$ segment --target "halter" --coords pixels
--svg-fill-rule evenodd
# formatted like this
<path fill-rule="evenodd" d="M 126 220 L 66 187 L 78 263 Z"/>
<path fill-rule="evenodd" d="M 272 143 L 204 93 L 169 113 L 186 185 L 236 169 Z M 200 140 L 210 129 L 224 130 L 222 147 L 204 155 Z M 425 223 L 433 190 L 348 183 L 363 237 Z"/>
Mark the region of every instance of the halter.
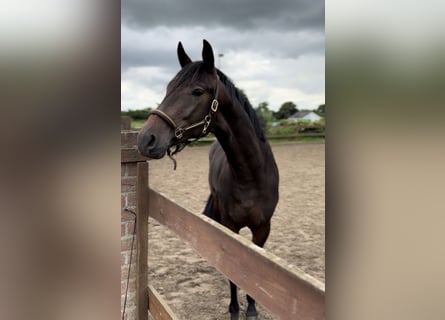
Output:
<path fill-rule="evenodd" d="M 158 109 L 152 110 L 149 115 L 155 114 L 165 121 L 166 123 L 174 129 L 174 133 L 175 137 L 178 141 L 167 149 L 167 154 L 174 163 L 174 170 L 176 170 L 176 161 L 172 156 L 184 149 L 187 145 L 200 139 L 208 134 L 208 129 L 212 121 L 213 115 L 217 112 L 219 103 L 218 100 L 219 87 L 218 83 L 219 81 L 219 77 L 217 74 L 216 88 L 214 98 L 211 103 L 209 111 L 207 115 L 200 121 L 189 125 L 184 127 L 179 127 L 173 119 L 173 118 L 168 115 L 164 112 Z M 203 126 L 203 129 L 201 133 L 198 137 L 181 142 L 179 140 L 183 138 L 184 133 L 199 126 Z M 172 152 L 170 148 L 173 146 L 177 148 Z"/>

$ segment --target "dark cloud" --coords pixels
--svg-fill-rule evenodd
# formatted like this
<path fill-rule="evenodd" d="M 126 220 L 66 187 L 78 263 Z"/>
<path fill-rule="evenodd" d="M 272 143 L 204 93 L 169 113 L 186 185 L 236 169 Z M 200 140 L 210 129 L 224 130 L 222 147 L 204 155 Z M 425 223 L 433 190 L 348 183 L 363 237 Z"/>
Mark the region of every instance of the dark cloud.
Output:
<path fill-rule="evenodd" d="M 180 1 L 176 0 L 128 0 L 123 2 L 122 9 L 122 23 L 137 29 L 144 29 L 161 25 L 169 27 L 182 26 L 204 26 L 209 27 L 228 26 L 235 29 L 277 29 L 281 30 L 298 29 L 324 29 L 324 0 L 279 0 L 269 1 L 247 0 L 242 1 L 238 0 L 215 1 L 197 0 Z"/>
<path fill-rule="evenodd" d="M 144 66 L 156 66 L 169 67 L 175 65 L 176 59 L 176 51 L 171 50 L 167 52 L 159 50 L 152 50 L 143 47 L 135 49 L 129 49 L 125 47 L 121 49 L 122 60 L 121 61 L 121 69 L 125 70 L 131 67 Z M 179 64 L 176 63 L 178 68 L 179 68 Z"/>
<path fill-rule="evenodd" d="M 207 39 L 212 45 L 215 53 L 227 53 L 235 51 L 249 52 L 273 58 L 297 59 L 301 56 L 311 54 L 324 55 L 324 31 L 283 31 L 273 30 L 237 32 L 233 29 L 227 28 L 205 29 L 201 27 L 179 28 L 165 29 L 161 27 L 155 27 L 147 31 L 143 31 L 122 27 L 122 70 L 132 67 L 143 66 L 161 66 L 176 69 L 178 65 L 176 55 L 176 48 L 178 41 L 182 41 L 186 51 L 193 60 L 201 60 L 202 38 Z"/>
<path fill-rule="evenodd" d="M 309 107 L 316 107 L 324 101 L 324 0 L 277 0 L 273 1 L 243 0 L 207 1 L 203 0 L 127 0 L 122 2 L 121 36 L 122 70 L 122 105 L 137 108 L 153 105 L 161 100 L 165 92 L 165 86 L 179 69 L 176 53 L 178 41 L 182 42 L 188 55 L 194 60 L 201 60 L 202 39 L 206 39 L 211 43 L 217 60 L 216 65 L 251 95 L 252 102 L 269 101 L 271 105 L 277 107 L 284 101 L 291 100 L 301 103 Z M 217 58 L 220 53 L 224 54 L 223 58 Z"/>
<path fill-rule="evenodd" d="M 225 52 L 240 50 L 260 53 L 266 56 L 282 58 L 295 58 L 308 53 L 324 54 L 324 0 L 277 0 L 273 1 L 241 0 L 212 1 L 200 0 L 189 0 L 185 1 L 173 0 L 127 0 L 122 3 L 122 70 L 132 67 L 143 66 L 160 66 L 172 69 L 176 64 L 176 46 L 178 41 L 182 41 L 192 59 L 200 59 L 201 42 L 204 37 L 210 41 L 216 52 Z"/>

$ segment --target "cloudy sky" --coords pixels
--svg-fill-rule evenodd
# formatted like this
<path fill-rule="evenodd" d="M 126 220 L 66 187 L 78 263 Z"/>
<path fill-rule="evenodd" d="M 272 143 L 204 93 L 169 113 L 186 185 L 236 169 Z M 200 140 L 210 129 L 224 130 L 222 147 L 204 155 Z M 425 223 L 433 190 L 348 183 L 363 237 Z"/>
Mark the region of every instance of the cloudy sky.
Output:
<path fill-rule="evenodd" d="M 261 102 L 268 101 L 270 109 L 277 110 L 283 102 L 292 101 L 301 109 L 315 109 L 325 102 L 324 0 L 276 0 L 272 1 L 246 0 L 209 1 L 203 0 L 127 0 L 122 2 L 121 34 L 122 38 L 122 78 L 121 82 L 122 100 L 121 105 L 123 110 L 155 107 L 162 101 L 167 84 L 180 69 L 176 53 L 178 41 L 182 42 L 187 53 L 194 60 L 201 60 L 202 40 L 207 39 L 213 47 L 217 66 L 232 79 L 236 86 L 245 92 L 254 108 Z M 217 58 L 220 53 L 223 57 Z"/>

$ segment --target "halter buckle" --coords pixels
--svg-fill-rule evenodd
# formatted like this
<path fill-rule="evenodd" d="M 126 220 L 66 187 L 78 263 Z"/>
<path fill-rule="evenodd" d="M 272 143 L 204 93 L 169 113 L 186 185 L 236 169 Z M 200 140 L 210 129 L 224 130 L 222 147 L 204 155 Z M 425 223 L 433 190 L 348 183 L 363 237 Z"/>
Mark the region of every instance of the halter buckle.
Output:
<path fill-rule="evenodd" d="M 180 127 L 179 127 L 175 129 L 175 133 L 174 133 L 176 138 L 179 139 L 181 139 L 183 137 L 184 129 Z"/>
<path fill-rule="evenodd" d="M 204 124 L 202 134 L 206 134 L 211 121 L 211 119 L 210 115 L 206 115 L 204 119 Z"/>
<path fill-rule="evenodd" d="M 212 112 L 217 112 L 219 103 L 218 100 L 214 99 L 212 102 L 211 107 Z"/>

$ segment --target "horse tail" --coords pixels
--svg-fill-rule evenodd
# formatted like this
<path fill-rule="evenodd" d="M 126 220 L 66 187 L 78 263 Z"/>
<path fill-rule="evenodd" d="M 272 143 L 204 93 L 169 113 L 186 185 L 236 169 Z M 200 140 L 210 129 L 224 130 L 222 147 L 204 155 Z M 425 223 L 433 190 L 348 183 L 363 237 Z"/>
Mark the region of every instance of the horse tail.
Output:
<path fill-rule="evenodd" d="M 213 194 L 210 194 L 206 205 L 203 214 L 206 216 L 218 222 L 220 222 L 220 218 L 215 209 L 215 198 Z"/>

